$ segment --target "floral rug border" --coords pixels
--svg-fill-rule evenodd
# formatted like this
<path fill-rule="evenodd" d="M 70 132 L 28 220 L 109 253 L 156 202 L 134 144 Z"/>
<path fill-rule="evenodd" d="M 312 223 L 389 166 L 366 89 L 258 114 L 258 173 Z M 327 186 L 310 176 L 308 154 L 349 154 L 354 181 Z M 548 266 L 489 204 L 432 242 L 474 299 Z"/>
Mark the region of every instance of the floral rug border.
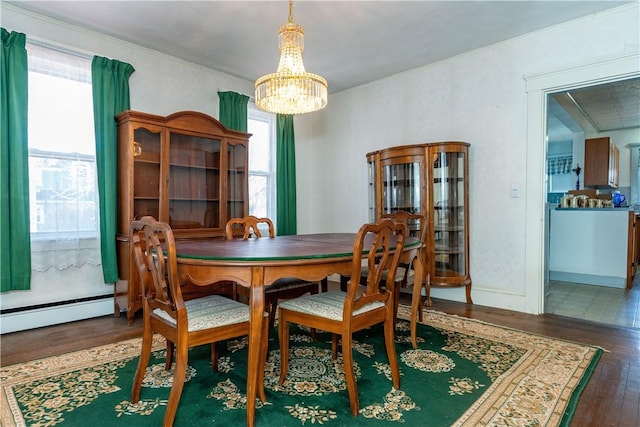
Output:
<path fill-rule="evenodd" d="M 581 393 L 588 381 L 602 353 L 601 348 L 538 335 L 485 322 L 425 309 L 423 323 L 447 332 L 473 335 L 511 345 L 525 350 L 525 355 L 507 371 L 503 373 L 469 409 L 455 422 L 452 426 L 507 425 L 515 419 L 535 419 L 540 426 L 568 425 L 571 419 Z M 124 341 L 0 368 L 0 426 L 26 426 L 11 387 L 27 378 L 31 380 L 78 369 L 104 362 L 139 357 L 140 337 Z M 410 319 L 410 308 L 400 305 L 398 316 L 406 319 Z M 155 336 L 153 349 L 162 349 L 165 345 L 164 338 Z"/>
<path fill-rule="evenodd" d="M 508 425 L 515 418 L 537 419 L 540 426 L 568 425 L 571 419 L 580 396 L 601 356 L 603 349 L 597 347 L 544 336 L 494 324 L 475 319 L 471 319 L 432 310 L 423 310 L 423 323 L 440 329 L 459 333 L 467 331 L 472 335 L 494 340 L 526 349 L 526 354 L 510 369 L 498 378 L 476 402 L 455 422 L 452 426 Z M 403 316 L 411 316 L 409 307 L 400 306 L 399 313 Z"/>

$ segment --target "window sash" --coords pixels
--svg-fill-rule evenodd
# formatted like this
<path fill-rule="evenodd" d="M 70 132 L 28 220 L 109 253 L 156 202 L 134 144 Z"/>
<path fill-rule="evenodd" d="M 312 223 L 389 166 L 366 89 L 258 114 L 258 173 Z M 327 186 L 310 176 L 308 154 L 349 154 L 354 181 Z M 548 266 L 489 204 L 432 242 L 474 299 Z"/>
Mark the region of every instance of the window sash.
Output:
<path fill-rule="evenodd" d="M 254 104 L 250 103 L 248 109 L 249 133 L 253 133 L 249 145 L 249 191 L 250 197 L 249 210 L 250 214 L 269 217 L 275 224 L 276 208 L 276 195 L 275 166 L 276 149 L 275 142 L 275 127 L 276 123 L 274 115 L 257 109 Z M 266 188 L 264 196 L 257 194 L 263 190 L 255 187 L 255 183 L 267 181 L 263 184 Z M 259 144 L 263 144 L 262 150 L 267 150 L 267 154 L 263 151 L 256 148 Z M 256 156 L 260 156 L 259 160 L 267 160 L 265 161 L 252 161 Z M 260 198 L 265 197 L 265 200 L 258 203 L 256 197 Z"/>

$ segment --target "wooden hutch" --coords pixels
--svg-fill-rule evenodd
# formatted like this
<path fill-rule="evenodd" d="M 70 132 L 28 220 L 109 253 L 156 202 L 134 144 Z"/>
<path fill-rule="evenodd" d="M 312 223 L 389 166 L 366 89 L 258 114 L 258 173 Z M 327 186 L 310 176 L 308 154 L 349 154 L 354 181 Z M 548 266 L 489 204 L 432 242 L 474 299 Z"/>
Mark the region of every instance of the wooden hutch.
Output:
<path fill-rule="evenodd" d="M 149 215 L 170 225 L 176 238 L 223 237 L 225 224 L 231 218 L 248 215 L 248 142 L 250 134 L 226 129 L 219 121 L 205 114 L 191 111 L 178 112 L 165 117 L 134 111 L 125 111 L 116 116 L 118 135 L 118 212 L 116 244 L 120 282 L 115 284 L 115 312 L 117 316 L 125 308 L 130 323 L 136 311 L 142 308 L 140 284 L 130 249 L 130 225 L 133 220 Z"/>

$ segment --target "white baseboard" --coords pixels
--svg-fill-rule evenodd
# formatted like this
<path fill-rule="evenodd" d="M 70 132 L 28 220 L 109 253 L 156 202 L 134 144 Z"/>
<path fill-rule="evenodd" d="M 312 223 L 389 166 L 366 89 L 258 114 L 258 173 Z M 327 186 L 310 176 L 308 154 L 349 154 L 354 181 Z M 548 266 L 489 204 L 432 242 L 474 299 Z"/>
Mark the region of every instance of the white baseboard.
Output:
<path fill-rule="evenodd" d="M 586 274 L 575 273 L 556 271 L 549 271 L 549 279 L 555 281 L 559 281 L 576 283 L 590 285 L 618 288 L 622 289 L 626 288 L 626 277 L 601 276 Z"/>
<path fill-rule="evenodd" d="M 0 333 L 2 334 L 75 321 L 85 319 L 102 316 L 114 313 L 114 303 L 113 298 L 106 298 L 104 299 L 82 302 L 18 312 L 3 314 L 0 318 Z"/>

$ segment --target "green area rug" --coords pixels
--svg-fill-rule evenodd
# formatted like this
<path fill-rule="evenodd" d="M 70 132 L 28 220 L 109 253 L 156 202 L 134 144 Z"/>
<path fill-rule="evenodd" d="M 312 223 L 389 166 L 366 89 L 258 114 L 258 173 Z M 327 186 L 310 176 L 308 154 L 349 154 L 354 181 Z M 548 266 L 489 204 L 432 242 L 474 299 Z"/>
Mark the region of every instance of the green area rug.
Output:
<path fill-rule="evenodd" d="M 414 350 L 410 344 L 408 308 L 401 306 L 397 326 L 396 347 L 401 369 L 401 387 L 397 391 L 392 388 L 381 328 L 369 329 L 355 335 L 353 347 L 361 413 L 355 418 L 350 413 L 341 357 L 335 362 L 331 360 L 330 335 L 318 333 L 318 342 L 311 340 L 309 332 L 292 326 L 290 371 L 283 386 L 277 384 L 280 360 L 275 329 L 270 332 L 269 356 L 265 374 L 266 404 L 257 403 L 256 426 L 378 426 L 451 426 L 506 425 L 539 426 L 568 425 L 580 395 L 601 355 L 602 349 L 527 333 L 487 323 L 425 310 L 423 323 L 418 326 L 419 348 Z M 171 383 L 171 374 L 164 371 L 164 340 L 157 338 L 139 403 L 133 406 L 129 401 L 132 381 L 138 358 L 140 340 L 136 339 L 40 360 L 1 368 L 0 420 L 3 426 L 156 426 L 161 425 Z M 176 426 L 238 426 L 246 424 L 246 338 L 220 344 L 220 373 L 210 369 L 208 345 L 190 349 L 187 377 L 175 422 Z"/>

